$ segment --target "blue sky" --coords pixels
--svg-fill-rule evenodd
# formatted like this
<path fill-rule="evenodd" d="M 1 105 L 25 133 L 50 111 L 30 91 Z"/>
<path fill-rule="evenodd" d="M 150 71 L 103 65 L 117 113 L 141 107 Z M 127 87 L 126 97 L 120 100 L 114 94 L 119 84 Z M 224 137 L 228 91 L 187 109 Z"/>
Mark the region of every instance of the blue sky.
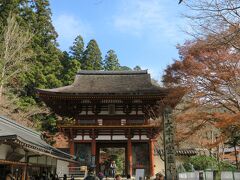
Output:
<path fill-rule="evenodd" d="M 77 35 L 82 35 L 86 46 L 90 39 L 96 39 L 104 57 L 109 48 L 115 50 L 118 56 L 121 65 L 125 65 L 132 68 L 137 65 L 141 66 L 144 69 L 148 69 L 154 78 L 159 80 L 165 68 L 172 63 L 174 58 L 178 58 L 178 54 L 175 47 L 177 43 L 181 44 L 188 38 L 182 30 L 186 26 L 186 22 L 181 16 L 185 9 L 184 9 L 183 5 L 178 5 L 178 0 L 93 0 L 50 0 L 50 3 L 53 16 L 52 17 L 53 23 L 59 35 L 58 40 L 61 49 L 68 51 L 74 40 Z"/>

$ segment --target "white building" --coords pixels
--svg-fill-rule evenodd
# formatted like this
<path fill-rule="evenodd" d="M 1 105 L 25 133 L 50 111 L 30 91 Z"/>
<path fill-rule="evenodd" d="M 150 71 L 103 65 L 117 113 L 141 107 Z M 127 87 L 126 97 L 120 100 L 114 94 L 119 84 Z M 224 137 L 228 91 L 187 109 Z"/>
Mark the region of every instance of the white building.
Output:
<path fill-rule="evenodd" d="M 14 176 L 22 177 L 23 180 L 26 177 L 37 176 L 41 173 L 46 172 L 48 175 L 57 173 L 59 176 L 63 176 L 64 174 L 68 174 L 69 163 L 77 163 L 74 159 L 74 157 L 53 147 L 48 144 L 41 138 L 41 134 L 4 117 L 0 116 L 0 179 L 4 179 L 6 174 L 10 171 Z"/>

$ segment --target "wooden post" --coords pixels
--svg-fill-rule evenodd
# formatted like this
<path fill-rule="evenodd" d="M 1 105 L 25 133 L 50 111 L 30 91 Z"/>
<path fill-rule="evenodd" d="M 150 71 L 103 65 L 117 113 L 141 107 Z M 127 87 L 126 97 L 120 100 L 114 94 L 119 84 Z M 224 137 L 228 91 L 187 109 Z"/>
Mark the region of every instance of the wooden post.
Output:
<path fill-rule="evenodd" d="M 74 148 L 74 140 L 69 138 L 69 143 L 68 141 L 69 145 L 69 154 L 73 156 L 75 155 Z M 75 164 L 71 163 L 69 165 L 69 172 L 71 172 L 73 168 L 71 168 L 75 166 L 73 165 Z"/>
<path fill-rule="evenodd" d="M 150 176 L 154 176 L 154 143 L 153 139 L 149 139 L 149 155 L 150 159 L 149 164 L 150 162 Z"/>
<path fill-rule="evenodd" d="M 96 156 L 96 140 L 97 139 L 93 138 L 91 144 L 91 166 L 94 167 L 96 166 L 95 160 Z"/>
<path fill-rule="evenodd" d="M 23 173 L 22 180 L 27 180 L 27 174 L 28 176 L 27 168 L 29 160 L 28 156 L 28 152 L 29 151 L 25 150 L 25 162 L 26 164 L 23 169 Z"/>
<path fill-rule="evenodd" d="M 128 159 L 128 163 L 130 163 L 128 165 L 129 169 L 128 167 L 128 172 L 132 177 L 132 148 L 131 137 L 128 137 L 128 142 L 127 146 L 128 144 L 127 148 L 128 156 L 127 155 Z"/>
<path fill-rule="evenodd" d="M 91 148 L 91 152 L 92 156 L 96 156 L 96 139 L 92 139 Z"/>
<path fill-rule="evenodd" d="M 27 165 L 24 165 L 23 170 L 22 180 L 27 180 Z"/>
<path fill-rule="evenodd" d="M 74 140 L 73 139 L 69 139 L 69 144 L 70 152 L 69 150 L 70 155 L 74 156 L 75 155 L 74 148 Z"/>

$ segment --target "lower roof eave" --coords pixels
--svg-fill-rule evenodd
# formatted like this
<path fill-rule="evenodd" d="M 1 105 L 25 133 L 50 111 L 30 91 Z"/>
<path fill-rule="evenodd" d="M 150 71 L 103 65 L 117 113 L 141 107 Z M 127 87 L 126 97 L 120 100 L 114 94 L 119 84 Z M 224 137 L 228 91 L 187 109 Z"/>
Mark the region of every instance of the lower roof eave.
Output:
<path fill-rule="evenodd" d="M 154 91 L 136 92 L 117 92 L 99 93 L 100 92 L 92 93 L 76 93 L 68 92 L 70 93 L 62 92 L 57 92 L 45 90 L 42 90 L 38 89 L 38 94 L 40 97 L 61 98 L 104 98 L 102 97 L 107 98 L 105 97 L 112 98 L 120 98 L 129 97 L 140 97 L 144 98 L 149 97 L 147 98 L 165 97 L 167 96 L 169 92 L 167 91 Z"/>
<path fill-rule="evenodd" d="M 8 164 L 21 166 L 25 166 L 30 165 L 28 163 L 24 162 L 10 161 L 11 160 L 0 159 L 0 164 Z"/>
<path fill-rule="evenodd" d="M 38 148 L 34 146 L 23 141 L 24 140 L 20 138 L 16 135 L 11 135 L 9 136 L 1 136 L 0 139 L 1 140 L 3 144 L 13 144 L 17 146 L 21 146 L 24 150 L 28 150 L 28 151 L 41 155 L 49 156 L 50 157 L 64 161 L 70 162 L 72 163 L 79 164 L 79 162 L 72 159 L 71 155 L 68 156 L 70 157 L 64 157 L 55 155 L 51 153 L 53 151 L 47 150 L 49 151 L 42 149 L 44 148 Z M 21 145 L 19 144 L 20 142 L 21 144 Z"/>

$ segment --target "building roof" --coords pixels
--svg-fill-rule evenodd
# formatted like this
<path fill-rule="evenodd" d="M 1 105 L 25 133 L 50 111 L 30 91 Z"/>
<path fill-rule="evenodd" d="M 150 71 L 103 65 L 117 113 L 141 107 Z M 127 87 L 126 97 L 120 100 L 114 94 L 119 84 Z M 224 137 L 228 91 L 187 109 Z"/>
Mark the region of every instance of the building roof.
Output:
<path fill-rule="evenodd" d="M 0 142 L 2 142 L 8 144 L 14 144 L 18 146 L 22 146 L 23 148 L 33 152 L 35 152 L 43 154 L 60 159 L 67 161 L 72 161 L 76 162 L 73 159 L 74 157 L 53 147 L 48 144 L 41 138 L 41 134 L 29 128 L 23 126 L 13 121 L 2 116 L 0 116 Z"/>
<path fill-rule="evenodd" d="M 80 74 L 85 75 L 124 75 L 139 74 L 147 74 L 147 70 L 130 71 L 108 71 L 92 70 L 82 70 L 77 73 L 79 76 Z"/>
<path fill-rule="evenodd" d="M 198 154 L 198 150 L 197 150 L 193 148 L 191 149 L 176 149 L 176 155 L 179 156 L 193 156 Z M 164 150 L 162 149 L 156 148 L 155 146 L 154 153 L 160 155 L 164 155 Z"/>
<path fill-rule="evenodd" d="M 167 90 L 156 85 L 152 84 L 150 74 L 148 74 L 147 70 L 135 71 L 88 71 L 84 70 L 78 72 L 72 85 L 51 89 L 47 89 L 43 90 L 43 89 L 37 90 L 40 94 L 44 93 L 51 94 L 162 94 L 167 92 Z"/>

